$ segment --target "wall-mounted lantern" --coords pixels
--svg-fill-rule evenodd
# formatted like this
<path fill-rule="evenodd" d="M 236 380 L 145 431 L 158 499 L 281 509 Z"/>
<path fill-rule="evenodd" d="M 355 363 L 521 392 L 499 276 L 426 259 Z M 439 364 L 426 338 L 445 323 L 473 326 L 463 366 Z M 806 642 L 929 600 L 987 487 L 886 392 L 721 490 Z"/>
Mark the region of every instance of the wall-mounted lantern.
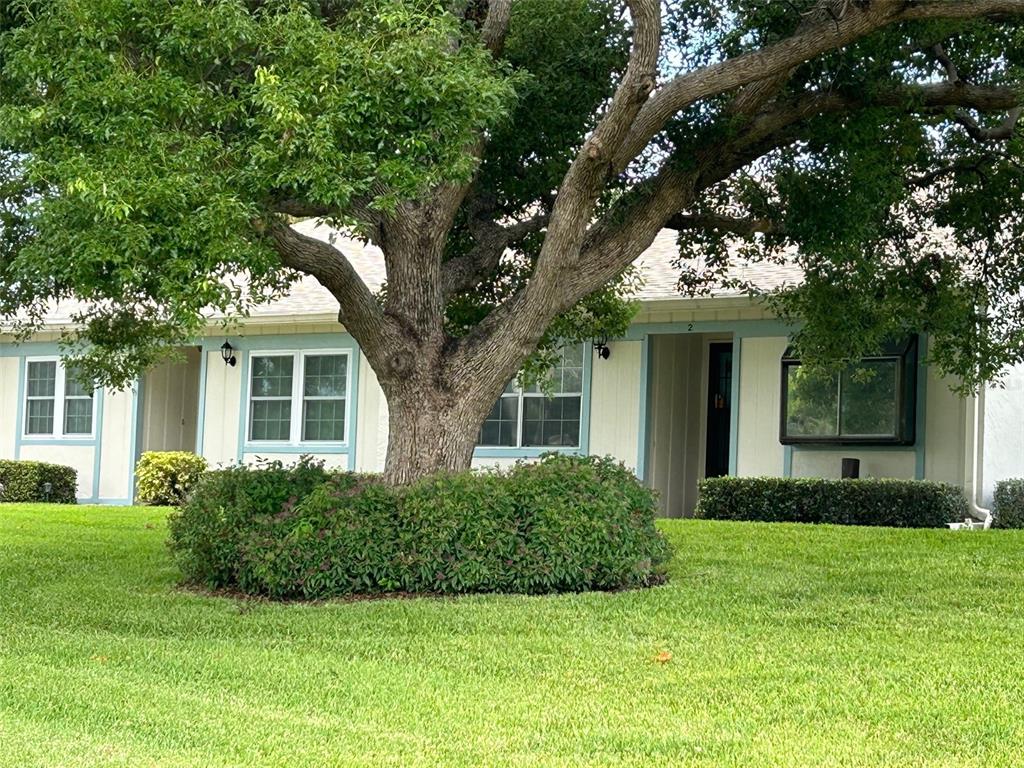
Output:
<path fill-rule="evenodd" d="M 222 358 L 226 365 L 234 367 L 237 362 L 237 360 L 234 354 L 234 347 L 226 340 L 220 348 Z"/>
<path fill-rule="evenodd" d="M 603 334 L 593 339 L 593 343 L 594 349 L 599 358 L 605 360 L 609 359 L 611 350 L 608 344 L 609 340 L 607 336 Z"/>

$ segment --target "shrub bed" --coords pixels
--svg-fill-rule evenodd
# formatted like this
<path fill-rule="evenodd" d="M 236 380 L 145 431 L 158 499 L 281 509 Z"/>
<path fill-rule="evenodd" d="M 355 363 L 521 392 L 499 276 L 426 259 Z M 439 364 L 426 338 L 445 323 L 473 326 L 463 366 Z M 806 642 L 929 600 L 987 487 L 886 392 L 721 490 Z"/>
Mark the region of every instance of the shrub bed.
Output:
<path fill-rule="evenodd" d="M 47 502 L 65 504 L 75 504 L 77 500 L 77 470 L 63 465 L 35 461 L 15 460 L 0 460 L 0 484 L 2 488 L 0 495 L 0 502 Z M 50 486 L 48 493 L 46 484 Z"/>
<path fill-rule="evenodd" d="M 993 526 L 1001 528 L 1024 528 L 1024 479 L 1008 479 L 997 482 L 994 494 L 993 505 Z"/>
<path fill-rule="evenodd" d="M 261 469 L 236 468 L 208 473 L 171 523 L 171 546 L 187 579 L 210 587 L 239 589 L 247 593 L 285 599 L 307 599 L 395 592 L 449 594 L 476 592 L 542 593 L 630 588 L 660 581 L 670 552 L 655 526 L 656 498 L 626 468 L 607 459 L 551 455 L 534 464 L 521 464 L 506 472 L 440 474 L 398 490 L 384 486 L 374 477 L 328 472 L 308 461 L 290 469 L 277 465 Z"/>
<path fill-rule="evenodd" d="M 723 477 L 704 480 L 700 485 L 696 516 L 707 519 L 903 527 L 941 527 L 950 522 L 965 519 L 969 514 L 964 493 L 955 486 L 927 481 L 882 479 L 839 480 L 815 478 L 747 478 Z"/>
<path fill-rule="evenodd" d="M 208 466 L 205 458 L 187 451 L 150 451 L 142 454 L 136 466 L 136 499 L 139 503 L 163 506 L 179 506 L 189 495 Z"/>

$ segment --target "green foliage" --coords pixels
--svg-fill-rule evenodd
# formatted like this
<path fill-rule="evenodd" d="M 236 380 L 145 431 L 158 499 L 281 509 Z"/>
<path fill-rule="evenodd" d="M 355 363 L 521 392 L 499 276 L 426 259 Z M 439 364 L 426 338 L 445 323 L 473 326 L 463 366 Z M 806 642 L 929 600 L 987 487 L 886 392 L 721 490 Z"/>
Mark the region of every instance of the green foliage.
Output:
<path fill-rule="evenodd" d="M 960 489 L 951 485 L 926 481 L 885 479 L 836 480 L 817 478 L 750 478 L 723 477 L 705 479 L 700 485 L 696 517 L 705 519 L 814 523 L 899 527 L 941 527 L 969 516 L 966 499 Z"/>
<path fill-rule="evenodd" d="M 77 500 L 77 471 L 69 466 L 26 460 L 0 460 L 0 502 L 48 502 L 64 504 L 75 504 Z M 48 494 L 44 487 L 48 482 L 51 487 Z"/>
<path fill-rule="evenodd" d="M 654 526 L 655 498 L 626 468 L 607 459 L 550 455 L 535 464 L 521 464 L 506 473 L 462 473 L 431 476 L 406 488 L 390 489 L 371 479 L 345 474 L 317 477 L 308 463 L 292 471 L 304 477 L 298 482 L 279 466 L 271 470 L 289 491 L 267 494 L 267 472 L 236 469 L 210 473 L 171 525 L 171 545 L 187 579 L 210 586 L 236 588 L 251 594 L 304 599 L 388 592 L 434 593 L 499 592 L 540 593 L 635 587 L 659 581 L 669 551 Z"/>
<path fill-rule="evenodd" d="M 178 506 L 188 497 L 208 466 L 204 457 L 185 451 L 151 451 L 143 453 L 136 465 L 135 471 L 136 485 L 136 499 L 139 503 L 166 506 Z"/>
<path fill-rule="evenodd" d="M 0 266 L 0 314 L 13 315 L 26 308 L 29 326 L 44 313 L 47 299 L 81 298 L 94 304 L 75 318 L 84 329 L 65 341 L 93 380 L 118 386 L 201 329 L 203 310 L 212 307 L 234 315 L 287 289 L 291 280 L 256 225 L 274 200 L 300 198 L 313 206 L 345 206 L 354 200 L 385 211 L 437 184 L 468 178 L 476 164 L 464 149 L 509 114 L 518 80 L 490 56 L 441 0 L 368 0 L 347 4 L 226 0 L 209 3 L 138 0 L 59 0 L 25 3 L 26 10 L 0 28 L 0 153 L 7 165 L 5 205 L 16 213 L 16 226 L 3 228 L 5 258 Z M 249 291 L 242 293 L 229 275 L 245 275 Z"/>
<path fill-rule="evenodd" d="M 1007 479 L 996 483 L 993 502 L 993 526 L 999 528 L 1024 528 L 1024 479 Z"/>
<path fill-rule="evenodd" d="M 303 457 L 296 465 L 285 468 L 280 462 L 265 463 L 257 467 L 241 465 L 204 473 L 186 503 L 170 515 L 169 522 L 172 548 L 181 570 L 192 580 L 214 586 L 237 585 L 239 565 L 242 559 L 240 534 L 256 518 L 277 514 L 287 505 L 293 505 L 331 477 L 322 464 Z"/>

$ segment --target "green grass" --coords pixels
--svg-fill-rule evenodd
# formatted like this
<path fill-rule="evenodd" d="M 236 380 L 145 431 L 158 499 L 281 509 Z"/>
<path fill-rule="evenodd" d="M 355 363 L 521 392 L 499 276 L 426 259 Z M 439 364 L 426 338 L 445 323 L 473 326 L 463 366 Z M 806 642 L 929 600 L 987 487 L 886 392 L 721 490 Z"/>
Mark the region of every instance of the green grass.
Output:
<path fill-rule="evenodd" d="M 496 596 L 305 605 L 242 602 L 182 592 L 165 548 L 164 510 L 86 507 L 0 506 L 0 766 L 478 766 L 634 765 L 639 766 L 1017 766 L 1024 752 L 1024 532 L 962 533 L 686 521 L 663 524 L 677 551 L 669 585 L 641 592 L 538 597 Z M 654 660 L 663 650 L 673 655 L 666 664 Z"/>

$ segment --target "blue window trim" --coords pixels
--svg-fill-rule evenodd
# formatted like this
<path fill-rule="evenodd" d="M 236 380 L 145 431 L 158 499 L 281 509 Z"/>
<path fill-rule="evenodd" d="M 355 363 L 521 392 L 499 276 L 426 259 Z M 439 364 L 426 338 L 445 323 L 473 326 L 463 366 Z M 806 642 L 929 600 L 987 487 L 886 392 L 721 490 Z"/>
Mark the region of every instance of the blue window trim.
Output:
<path fill-rule="evenodd" d="M 228 337 L 239 360 L 241 383 L 236 459 L 241 464 L 247 455 L 261 456 L 270 455 L 319 456 L 342 455 L 347 457 L 347 468 L 354 472 L 357 439 L 360 350 L 354 339 L 348 333 L 323 333 L 319 334 L 291 334 L 242 337 Z M 267 442 L 249 442 L 246 438 L 247 434 L 250 376 L 250 358 L 253 351 L 286 351 L 309 352 L 324 349 L 348 351 L 350 355 L 350 401 L 345 443 L 276 444 Z M 221 347 L 217 340 L 205 339 L 202 344 L 204 360 L 208 352 Z M 200 397 L 203 413 L 205 410 L 205 370 Z"/>
<path fill-rule="evenodd" d="M 589 454 L 591 409 L 591 390 L 593 361 L 594 355 L 592 344 L 588 342 L 584 344 L 583 369 L 583 380 L 581 396 L 580 431 L 580 445 L 571 447 L 551 446 L 529 447 L 495 447 L 479 446 L 474 449 L 473 459 L 501 458 L 512 459 L 536 458 L 546 453 L 558 453 L 570 455 L 585 455 Z"/>

